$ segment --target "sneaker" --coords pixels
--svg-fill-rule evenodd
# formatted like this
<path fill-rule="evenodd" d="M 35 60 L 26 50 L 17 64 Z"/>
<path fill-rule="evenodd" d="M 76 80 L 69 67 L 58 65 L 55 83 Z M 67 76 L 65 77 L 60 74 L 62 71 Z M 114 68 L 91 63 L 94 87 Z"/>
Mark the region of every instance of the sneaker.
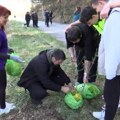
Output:
<path fill-rule="evenodd" d="M 94 112 L 92 113 L 93 117 L 97 118 L 99 120 L 104 120 L 105 115 L 105 111 L 103 110 L 100 112 Z"/>
<path fill-rule="evenodd" d="M 104 105 L 103 105 L 102 108 L 104 111 L 106 106 Z M 118 105 L 118 109 L 120 109 L 120 102 Z"/>
<path fill-rule="evenodd" d="M 15 105 L 12 103 L 7 103 L 6 101 L 6 108 L 4 109 L 0 109 L 0 115 L 9 113 L 11 110 L 15 108 Z"/>

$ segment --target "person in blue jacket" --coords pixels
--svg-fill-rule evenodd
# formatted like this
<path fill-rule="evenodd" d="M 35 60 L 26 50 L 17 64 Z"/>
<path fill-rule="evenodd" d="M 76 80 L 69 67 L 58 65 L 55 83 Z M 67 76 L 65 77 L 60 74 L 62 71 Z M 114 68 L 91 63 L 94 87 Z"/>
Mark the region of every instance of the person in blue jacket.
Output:
<path fill-rule="evenodd" d="M 79 20 L 81 12 L 81 8 L 77 6 L 75 12 L 74 10 L 73 18 L 73 22 L 77 21 L 78 20 Z"/>

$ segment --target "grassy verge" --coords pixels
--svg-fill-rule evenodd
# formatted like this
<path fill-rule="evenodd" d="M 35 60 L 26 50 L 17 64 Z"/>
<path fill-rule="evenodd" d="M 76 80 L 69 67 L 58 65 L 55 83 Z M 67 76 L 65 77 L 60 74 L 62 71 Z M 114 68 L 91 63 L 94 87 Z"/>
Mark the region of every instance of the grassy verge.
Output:
<path fill-rule="evenodd" d="M 22 65 L 23 69 L 24 69 L 30 60 L 41 51 L 48 48 L 60 48 L 65 51 L 66 54 L 68 59 L 62 64 L 62 67 L 66 72 L 71 79 L 73 81 L 75 77 L 75 69 L 74 65 L 72 65 L 68 57 L 67 51 L 65 46 L 64 43 L 63 43 L 48 35 L 44 33 L 38 29 L 32 28 L 27 28 L 23 27 L 22 23 L 14 22 L 16 21 L 11 21 L 9 29 L 8 40 L 9 38 L 9 46 L 13 48 L 17 54 L 21 56 L 25 61 L 25 63 L 22 63 Z M 96 99 L 92 100 L 85 100 L 84 103 L 83 107 L 77 110 L 73 110 L 67 107 L 64 102 L 63 97 L 64 99 L 64 94 L 60 93 L 52 92 L 50 96 L 44 99 L 44 103 L 43 104 L 47 106 L 49 104 L 53 105 L 58 113 L 66 120 L 93 120 L 93 118 L 91 115 L 91 111 L 100 110 L 101 110 L 101 106 L 103 105 L 103 100 L 102 102 L 101 97 L 97 97 Z M 14 77 L 8 76 L 7 98 L 7 102 L 8 101 L 14 102 L 17 106 L 19 108 L 24 107 L 29 100 L 29 94 L 27 93 L 25 93 L 24 89 L 17 87 L 17 82 L 19 79 L 19 77 Z M 100 87 L 102 90 L 103 84 L 103 77 L 99 77 L 97 83 Z M 116 120 L 120 120 L 118 118 L 120 117 L 119 112 L 116 119 Z"/>

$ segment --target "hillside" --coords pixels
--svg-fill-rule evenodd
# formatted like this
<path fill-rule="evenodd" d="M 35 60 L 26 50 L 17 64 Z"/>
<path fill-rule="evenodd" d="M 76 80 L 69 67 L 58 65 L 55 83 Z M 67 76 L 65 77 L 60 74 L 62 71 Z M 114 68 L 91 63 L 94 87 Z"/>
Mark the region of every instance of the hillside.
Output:
<path fill-rule="evenodd" d="M 41 20 L 45 19 L 44 18 L 44 10 L 46 9 L 50 11 L 51 10 L 53 11 L 53 15 L 54 19 L 52 20 L 63 23 L 68 23 L 72 21 L 73 12 L 74 12 L 76 6 L 80 6 L 82 8 L 90 4 L 89 1 L 91 0 L 43 0 L 42 2 L 38 2 L 35 4 L 34 2 L 33 5 L 32 10 L 36 10 L 38 13 L 40 21 Z"/>
<path fill-rule="evenodd" d="M 6 0 L 0 0 L 0 4 L 5 6 L 9 9 L 10 9 L 12 13 L 11 18 L 15 17 L 13 16 L 20 17 L 24 18 L 25 13 L 29 11 L 36 11 L 38 12 L 39 20 L 44 20 L 44 10 L 46 9 L 50 11 L 51 9 L 53 12 L 53 17 L 55 18 L 52 20 L 57 22 L 64 23 L 70 23 L 72 20 L 73 13 L 75 9 L 76 6 L 80 6 L 82 8 L 88 5 L 90 0 L 11 0 L 11 2 L 9 2 Z"/>

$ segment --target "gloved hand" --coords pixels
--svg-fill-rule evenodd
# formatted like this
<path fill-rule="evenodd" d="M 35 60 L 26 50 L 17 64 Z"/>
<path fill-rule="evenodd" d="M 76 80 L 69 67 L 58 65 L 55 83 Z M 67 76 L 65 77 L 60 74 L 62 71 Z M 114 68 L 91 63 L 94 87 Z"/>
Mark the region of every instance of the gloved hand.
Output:
<path fill-rule="evenodd" d="M 17 55 L 10 55 L 10 59 L 11 59 L 17 62 L 25 62 L 21 59 L 23 58 L 21 58 Z"/>

